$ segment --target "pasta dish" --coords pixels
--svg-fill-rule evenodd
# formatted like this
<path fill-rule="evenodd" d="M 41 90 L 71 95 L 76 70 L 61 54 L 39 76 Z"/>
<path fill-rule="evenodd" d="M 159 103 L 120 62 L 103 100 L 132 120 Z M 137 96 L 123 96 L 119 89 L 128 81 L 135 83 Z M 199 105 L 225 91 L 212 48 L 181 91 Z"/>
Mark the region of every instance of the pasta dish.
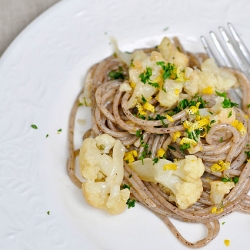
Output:
<path fill-rule="evenodd" d="M 192 248 L 203 247 L 216 237 L 220 230 L 219 218 L 236 211 L 250 213 L 249 181 L 250 169 L 249 119 L 250 111 L 250 83 L 242 72 L 229 68 L 219 68 L 213 60 L 204 54 L 185 51 L 177 37 L 172 39 L 165 37 L 158 46 L 148 49 L 137 49 L 131 53 L 118 51 L 111 56 L 92 66 L 88 72 L 83 89 L 77 98 L 71 111 L 69 125 L 69 146 L 68 173 L 72 181 L 81 189 L 86 200 L 93 207 L 105 210 L 111 214 L 118 214 L 140 202 L 161 219 L 182 244 Z M 178 231 L 170 221 L 170 217 L 186 222 L 201 223 L 208 229 L 206 237 L 195 243 L 187 241 Z M 83 105 L 91 108 L 91 127 L 84 135 L 81 149 L 74 149 L 74 129 L 77 110 Z M 85 181 L 81 181 L 75 173 L 76 168 L 80 168 L 80 172 Z M 79 157 L 79 167 L 74 160 Z"/>

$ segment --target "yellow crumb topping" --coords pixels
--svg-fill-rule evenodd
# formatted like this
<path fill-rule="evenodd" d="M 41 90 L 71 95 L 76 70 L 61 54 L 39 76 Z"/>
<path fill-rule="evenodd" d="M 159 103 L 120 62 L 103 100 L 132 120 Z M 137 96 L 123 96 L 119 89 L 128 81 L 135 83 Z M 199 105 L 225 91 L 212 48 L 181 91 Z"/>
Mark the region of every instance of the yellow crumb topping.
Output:
<path fill-rule="evenodd" d="M 160 148 L 157 153 L 157 157 L 161 157 L 160 158 L 164 156 L 165 152 L 166 151 L 162 148 Z"/>
<path fill-rule="evenodd" d="M 163 167 L 164 171 L 169 170 L 175 170 L 173 171 L 177 170 L 177 165 L 174 163 L 168 163 L 170 164 L 165 164 Z"/>
<path fill-rule="evenodd" d="M 180 145 L 183 145 L 185 143 L 190 144 L 194 146 L 198 145 L 196 144 L 198 143 L 194 140 L 186 137 L 183 137 L 180 142 Z"/>
<path fill-rule="evenodd" d="M 181 134 L 178 130 L 177 132 L 174 133 L 172 139 L 173 142 L 176 142 L 177 138 L 180 138 Z"/>
<path fill-rule="evenodd" d="M 208 86 L 208 87 L 203 89 L 202 92 L 204 94 L 213 94 L 213 87 L 212 86 Z"/>
<path fill-rule="evenodd" d="M 211 167 L 211 171 L 214 172 L 223 172 L 223 171 L 228 169 L 230 168 L 230 164 L 229 162 L 225 162 L 221 160 L 219 161 L 218 162 L 218 163 L 213 164 Z"/>
<path fill-rule="evenodd" d="M 174 122 L 174 120 L 170 115 L 166 115 L 167 120 L 171 122 Z"/>
<path fill-rule="evenodd" d="M 223 212 L 223 208 L 217 208 L 215 205 L 213 208 L 212 206 L 211 213 L 214 214 L 218 214 L 222 212 Z"/>
<path fill-rule="evenodd" d="M 226 239 L 225 238 L 224 243 L 227 247 L 228 246 L 230 245 L 230 240 Z"/>
<path fill-rule="evenodd" d="M 131 163 L 135 161 L 135 157 L 139 156 L 138 155 L 137 151 L 136 150 L 132 150 L 128 152 L 125 152 L 124 157 L 124 161 L 129 162 L 127 163 Z"/>
<path fill-rule="evenodd" d="M 151 112 L 155 112 L 155 107 L 151 104 L 147 102 L 143 105 L 143 108 Z"/>
<path fill-rule="evenodd" d="M 238 120 L 234 120 L 231 125 L 234 127 L 243 135 L 246 133 L 246 129 L 242 123 L 243 122 L 241 122 Z"/>

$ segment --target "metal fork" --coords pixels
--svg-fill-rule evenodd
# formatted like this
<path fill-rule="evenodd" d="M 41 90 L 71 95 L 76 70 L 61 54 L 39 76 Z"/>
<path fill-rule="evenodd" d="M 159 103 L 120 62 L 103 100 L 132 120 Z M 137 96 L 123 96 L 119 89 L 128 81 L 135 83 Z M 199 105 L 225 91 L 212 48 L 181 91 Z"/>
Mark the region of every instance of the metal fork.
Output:
<path fill-rule="evenodd" d="M 237 69 L 241 71 L 245 74 L 248 79 L 250 79 L 250 53 L 249 51 L 231 23 L 228 23 L 227 25 L 230 32 L 227 31 L 221 27 L 219 27 L 219 31 L 221 35 L 221 37 L 216 36 L 215 32 L 211 31 L 210 33 L 214 46 L 215 50 L 213 49 L 207 41 L 204 36 L 200 37 L 202 43 L 209 57 L 214 58 L 218 66 L 225 66 Z M 231 96 L 234 100 L 236 102 L 241 106 L 242 91 L 238 87 L 229 91 Z M 215 55 L 214 51 L 218 52 L 219 57 Z"/>
<path fill-rule="evenodd" d="M 219 31 L 221 35 L 221 37 L 216 36 L 215 32 L 211 31 L 210 35 L 217 51 L 217 53 L 221 57 L 215 56 L 214 51 L 207 41 L 204 36 L 200 37 L 202 43 L 209 57 L 213 58 L 219 66 L 225 66 L 233 68 L 240 70 L 250 79 L 250 53 L 249 51 L 231 23 L 228 23 L 227 25 L 230 32 L 227 31 L 221 27 L 219 27 Z"/>

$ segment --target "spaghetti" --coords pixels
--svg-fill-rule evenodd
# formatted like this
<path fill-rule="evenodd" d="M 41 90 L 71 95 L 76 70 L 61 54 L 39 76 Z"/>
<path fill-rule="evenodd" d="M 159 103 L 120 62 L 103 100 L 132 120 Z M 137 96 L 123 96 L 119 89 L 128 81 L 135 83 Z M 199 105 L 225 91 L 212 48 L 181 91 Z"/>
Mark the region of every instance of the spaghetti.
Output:
<path fill-rule="evenodd" d="M 72 181 L 81 189 L 83 183 L 75 176 L 75 159 L 80 152 L 74 148 L 74 126 L 76 113 L 80 102 L 91 107 L 91 129 L 87 131 L 83 139 L 96 137 L 103 134 L 107 134 L 120 141 L 126 148 L 126 152 L 135 152 L 124 158 L 124 173 L 123 184 L 130 185 L 130 199 L 134 199 L 144 205 L 157 215 L 168 227 L 181 243 L 192 248 L 199 248 L 206 245 L 215 238 L 219 231 L 219 219 L 224 216 L 235 211 L 250 212 L 250 198 L 248 194 L 250 187 L 249 177 L 250 173 L 249 152 L 249 134 L 250 128 L 248 102 L 250 98 L 250 84 L 247 78 L 240 72 L 234 69 L 224 68 L 222 74 L 232 76 L 237 80 L 227 91 L 221 91 L 224 87 L 207 85 L 202 89 L 198 89 L 193 93 L 193 87 L 189 85 L 193 72 L 201 72 L 206 65 L 206 55 L 193 53 L 184 51 L 178 39 L 174 37 L 172 47 L 176 51 L 175 58 L 169 49 L 170 55 L 161 56 L 167 52 L 162 49 L 162 44 L 157 48 L 138 50 L 131 59 L 131 65 L 125 63 L 115 55 L 109 57 L 91 67 L 87 76 L 84 89 L 80 94 L 74 104 L 70 115 L 69 128 L 69 148 L 68 173 Z M 131 167 L 134 163 L 143 165 L 147 158 L 152 160 L 152 166 L 162 160 L 169 160 L 174 163 L 183 159 L 191 154 L 202 160 L 204 171 L 200 179 L 202 184 L 202 191 L 196 201 L 183 209 L 173 197 L 171 190 L 165 188 L 157 182 L 147 181 L 140 177 L 137 167 Z M 169 216 L 185 222 L 202 223 L 207 227 L 207 237 L 195 243 L 185 240 L 170 221 Z M 220 205 L 211 198 L 212 182 L 214 186 L 221 183 L 231 183 L 231 187 L 221 196 Z M 231 89 L 239 85 L 243 95 L 240 107 L 229 98 Z M 151 58 L 155 65 L 150 68 L 151 62 L 145 66 L 146 58 Z M 138 90 L 139 83 L 134 83 L 135 73 L 142 87 Z M 186 65 L 178 67 L 178 60 L 186 61 Z M 213 68 L 218 73 L 220 69 Z M 172 100 L 176 94 L 177 99 Z M 165 82 L 169 80 L 169 86 Z M 157 70 L 158 74 L 153 75 Z M 146 85 L 147 89 L 142 90 Z M 205 76 L 200 74 L 200 78 Z M 210 78 L 208 82 L 214 80 Z M 165 97 L 170 92 L 169 96 Z"/>

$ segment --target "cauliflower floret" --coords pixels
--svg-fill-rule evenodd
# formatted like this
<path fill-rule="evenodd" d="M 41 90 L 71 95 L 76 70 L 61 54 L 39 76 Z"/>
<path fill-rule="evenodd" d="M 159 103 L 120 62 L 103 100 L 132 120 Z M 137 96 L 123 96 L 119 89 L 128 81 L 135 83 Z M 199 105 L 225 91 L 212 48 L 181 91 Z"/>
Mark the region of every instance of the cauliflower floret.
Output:
<path fill-rule="evenodd" d="M 194 69 L 191 74 L 189 75 L 191 76 L 187 76 L 185 77 L 189 79 L 185 82 L 184 83 L 184 89 L 187 94 L 191 96 L 194 96 L 198 91 L 198 87 L 200 84 L 200 79 L 197 72 Z M 191 69 L 187 67 L 186 70 L 187 72 L 187 69 Z"/>
<path fill-rule="evenodd" d="M 210 200 L 216 205 L 222 204 L 221 203 L 226 193 L 227 194 L 228 194 L 232 188 L 236 187 L 235 186 L 234 182 L 229 182 L 215 181 L 211 181 L 210 184 L 211 188 L 210 195 Z"/>
<path fill-rule="evenodd" d="M 120 186 L 124 177 L 123 160 L 125 148 L 119 140 L 117 140 L 106 134 L 98 136 L 94 139 L 90 138 L 85 139 L 80 149 L 79 159 L 81 174 L 87 181 L 82 184 L 82 190 L 87 202 L 91 205 L 97 208 L 104 209 L 111 214 L 118 214 L 124 211 L 126 207 L 126 203 L 130 195 L 129 189 L 120 190 Z M 112 157 L 108 154 L 112 148 Z"/>
<path fill-rule="evenodd" d="M 158 47 L 158 48 L 160 52 L 167 61 L 176 65 L 176 67 L 181 67 L 179 66 L 186 67 L 188 66 L 188 57 L 184 54 L 178 51 L 178 50 L 168 37 L 164 37 L 159 46 Z"/>
<path fill-rule="evenodd" d="M 201 159 L 196 157 L 195 155 L 186 155 L 185 159 L 181 160 L 175 163 L 178 165 L 177 169 L 174 173 L 174 175 L 176 175 L 185 180 L 191 182 L 195 180 L 196 180 L 202 176 L 205 170 L 204 165 Z"/>
<path fill-rule="evenodd" d="M 156 98 L 162 106 L 169 108 L 171 107 L 178 102 L 179 98 L 179 94 L 182 92 L 183 84 L 182 82 L 177 82 L 173 80 L 169 79 L 165 81 L 164 86 L 164 90 L 160 90 Z"/>
<path fill-rule="evenodd" d="M 203 62 L 201 66 L 201 70 L 198 74 L 200 78 L 201 81 L 199 85 L 198 84 L 199 89 L 199 93 L 203 93 L 203 89 L 211 88 L 218 91 L 222 92 L 226 91 L 236 84 L 237 80 L 235 76 L 230 72 L 224 69 L 220 69 L 212 58 L 209 58 Z"/>
<path fill-rule="evenodd" d="M 222 107 L 222 103 L 224 100 L 224 98 L 219 96 L 215 98 L 215 105 L 210 108 L 207 108 L 199 109 L 199 113 L 201 117 L 209 117 L 209 118 L 211 126 L 212 126 L 218 123 L 223 123 L 232 124 L 233 120 L 234 122 L 236 118 L 236 114 L 234 108 L 224 108 Z M 211 120 L 212 121 L 214 122 L 211 123 Z"/>
<path fill-rule="evenodd" d="M 135 106 L 137 102 L 137 100 L 141 100 L 142 96 L 144 96 L 147 100 L 159 90 L 155 87 L 147 83 L 143 83 L 141 80 L 140 75 L 144 73 L 149 69 L 152 71 L 152 75 L 150 76 L 150 80 L 154 82 L 162 81 L 159 77 L 161 74 L 161 66 L 157 65 L 155 59 L 156 56 L 160 61 L 165 61 L 163 57 L 157 52 L 152 52 L 152 54 L 158 53 L 157 54 L 157 56 L 153 54 L 153 57 L 149 56 L 145 58 L 145 57 L 139 54 L 140 55 L 135 55 L 135 59 L 138 59 L 133 61 L 133 67 L 130 67 L 129 72 L 130 83 L 131 83 L 136 86 L 135 87 L 132 95 L 128 102 L 128 107 L 131 108 Z M 159 85 L 161 84 L 160 82 Z"/>
<path fill-rule="evenodd" d="M 205 169 L 202 160 L 193 155 L 190 155 L 185 158 L 174 163 L 165 159 L 160 159 L 155 165 L 151 158 L 144 159 L 144 164 L 140 161 L 136 161 L 129 164 L 129 165 L 138 175 L 142 180 L 155 183 L 159 183 L 168 190 L 171 190 L 170 195 L 170 199 L 175 202 L 177 206 L 181 209 L 185 209 L 195 203 L 200 197 L 203 190 L 202 182 L 200 178 L 204 172 Z"/>

